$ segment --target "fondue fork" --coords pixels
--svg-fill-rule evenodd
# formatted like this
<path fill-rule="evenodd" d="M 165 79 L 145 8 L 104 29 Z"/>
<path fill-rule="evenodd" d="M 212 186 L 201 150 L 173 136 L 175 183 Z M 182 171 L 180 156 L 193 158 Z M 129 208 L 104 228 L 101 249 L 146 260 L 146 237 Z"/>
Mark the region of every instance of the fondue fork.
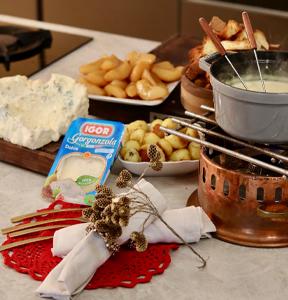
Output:
<path fill-rule="evenodd" d="M 250 20 L 248 13 L 244 11 L 243 13 L 242 11 L 242 18 L 249 42 L 252 50 L 253 50 L 256 61 L 257 66 L 258 70 L 262 85 L 263 91 L 266 92 L 266 89 L 264 81 L 262 75 L 260 67 L 256 50 L 257 48 L 256 39 L 255 41 L 254 33 Z"/>
<path fill-rule="evenodd" d="M 26 229 L 39 226 L 46 224 L 67 221 L 74 221 L 87 222 L 87 220 L 81 217 L 77 217 L 79 218 L 65 218 L 51 219 L 34 222 L 26 223 L 14 226 L 1 229 L 1 233 L 3 234 L 7 234 L 13 232 L 24 229 Z"/>
<path fill-rule="evenodd" d="M 214 45 L 217 49 L 220 54 L 225 57 L 225 58 L 228 62 L 238 77 L 245 89 L 248 90 L 247 86 L 246 85 L 242 79 L 240 75 L 234 66 L 229 58 L 228 59 L 227 53 L 220 40 L 217 35 L 213 32 L 205 18 L 201 17 L 200 19 L 199 17 L 199 22 L 203 30 L 211 39 Z"/>

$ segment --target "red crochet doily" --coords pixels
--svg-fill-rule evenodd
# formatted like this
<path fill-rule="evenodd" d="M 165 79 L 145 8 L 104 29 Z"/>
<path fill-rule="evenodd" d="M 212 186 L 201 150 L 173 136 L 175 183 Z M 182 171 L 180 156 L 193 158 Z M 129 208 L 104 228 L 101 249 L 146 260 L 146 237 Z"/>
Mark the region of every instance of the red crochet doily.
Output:
<path fill-rule="evenodd" d="M 102 287 L 115 287 L 119 286 L 131 288 L 138 283 L 142 283 L 149 282 L 153 275 L 160 274 L 168 267 L 171 261 L 170 254 L 170 250 L 179 248 L 177 244 L 151 244 L 145 252 L 140 253 L 124 245 L 117 254 L 113 256 L 104 264 L 99 268 L 90 282 L 85 289 L 94 289 Z M 52 243 L 52 239 L 29 244 L 7 250 L 2 252 L 5 264 L 10 267 L 21 273 L 29 274 L 33 279 L 43 281 L 48 274 L 62 259 L 58 257 L 53 257 L 51 251 Z M 45 232 L 29 234 L 21 237 L 8 237 L 4 244 L 8 244 L 17 241 L 40 236 L 53 236 L 54 230 L 46 230 Z M 80 211 L 72 212 L 60 212 L 46 216 L 34 217 L 36 221 L 54 218 L 69 217 L 73 218 L 81 215 Z M 56 207 L 61 208 L 82 207 L 79 205 L 67 203 L 59 200 L 51 204 L 47 209 L 53 209 Z M 80 221 L 66 221 L 58 223 L 53 224 L 76 224 Z M 30 222 L 29 218 L 25 223 Z"/>

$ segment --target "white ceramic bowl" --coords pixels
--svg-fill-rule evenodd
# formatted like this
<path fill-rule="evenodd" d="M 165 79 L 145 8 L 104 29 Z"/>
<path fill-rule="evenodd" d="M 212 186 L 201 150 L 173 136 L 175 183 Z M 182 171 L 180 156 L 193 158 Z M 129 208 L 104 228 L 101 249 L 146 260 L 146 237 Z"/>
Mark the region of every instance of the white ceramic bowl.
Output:
<path fill-rule="evenodd" d="M 171 176 L 182 175 L 193 172 L 194 171 L 198 169 L 199 164 L 199 160 L 188 160 L 184 161 L 171 161 L 163 162 L 163 168 L 159 171 L 155 171 L 149 167 L 145 174 L 147 176 Z M 123 160 L 119 155 L 118 158 L 123 167 L 128 170 L 132 173 L 137 175 L 141 175 L 144 170 L 149 164 L 149 162 L 131 162 Z"/>

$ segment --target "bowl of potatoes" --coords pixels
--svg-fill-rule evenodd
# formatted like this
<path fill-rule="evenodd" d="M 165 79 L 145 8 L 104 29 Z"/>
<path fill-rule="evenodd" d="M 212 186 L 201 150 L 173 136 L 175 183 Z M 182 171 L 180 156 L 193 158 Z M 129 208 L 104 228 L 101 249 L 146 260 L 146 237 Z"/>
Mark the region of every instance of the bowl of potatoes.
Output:
<path fill-rule="evenodd" d="M 200 152 L 200 145 L 193 142 L 189 142 L 174 135 L 167 134 L 160 130 L 160 126 L 172 129 L 176 129 L 186 134 L 194 137 L 198 137 L 198 132 L 193 129 L 185 127 L 181 128 L 170 118 L 162 120 L 156 119 L 151 123 L 149 124 L 142 120 L 138 120 L 131 123 L 126 126 L 125 133 L 122 142 L 122 147 L 120 151 L 119 158 L 122 166 L 134 174 L 141 175 L 149 164 L 149 160 L 147 154 L 147 149 L 150 144 L 156 144 L 161 156 L 160 160 L 163 162 L 163 168 L 159 171 L 155 171 L 150 168 L 144 173 L 148 176 L 172 176 L 190 173 L 198 169 Z"/>

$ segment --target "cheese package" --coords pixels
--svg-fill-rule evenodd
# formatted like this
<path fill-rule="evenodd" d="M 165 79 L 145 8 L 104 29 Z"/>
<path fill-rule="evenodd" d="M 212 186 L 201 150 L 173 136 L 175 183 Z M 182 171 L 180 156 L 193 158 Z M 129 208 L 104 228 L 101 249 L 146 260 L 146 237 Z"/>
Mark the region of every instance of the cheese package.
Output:
<path fill-rule="evenodd" d="M 45 187 L 49 186 L 53 199 L 63 199 L 64 201 L 91 205 L 95 195 L 95 186 L 98 184 L 104 184 L 109 174 L 114 161 L 116 158 L 120 147 L 123 134 L 125 129 L 124 124 L 118 122 L 83 118 L 78 118 L 72 122 L 65 136 L 61 146 L 46 180 Z"/>

